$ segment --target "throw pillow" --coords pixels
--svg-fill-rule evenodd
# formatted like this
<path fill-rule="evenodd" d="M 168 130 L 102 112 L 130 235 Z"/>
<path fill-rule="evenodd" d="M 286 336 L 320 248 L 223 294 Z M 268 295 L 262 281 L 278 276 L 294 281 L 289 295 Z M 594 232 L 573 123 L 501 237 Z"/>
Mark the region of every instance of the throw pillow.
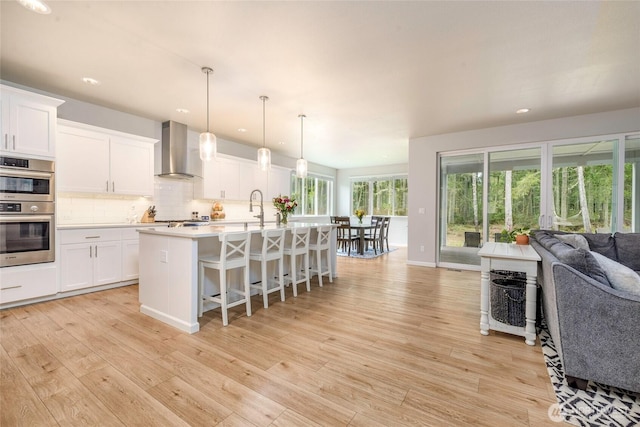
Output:
<path fill-rule="evenodd" d="M 594 234 L 586 233 L 582 235 L 586 238 L 589 245 L 591 251 L 594 251 L 603 255 L 613 260 L 618 260 L 618 255 L 616 249 L 616 243 L 613 237 L 609 234 L 598 233 Z"/>
<path fill-rule="evenodd" d="M 577 234 L 557 234 L 555 237 L 564 242 L 575 248 L 579 248 L 588 251 L 590 250 L 589 244 L 585 237 L 581 235 Z"/>
<path fill-rule="evenodd" d="M 592 256 L 596 259 L 604 271 L 610 283 L 612 288 L 640 296 L 640 276 L 634 271 L 627 267 L 596 252 L 591 252 Z"/>
<path fill-rule="evenodd" d="M 564 243 L 560 242 L 551 248 L 552 253 L 558 258 L 558 260 L 566 264 L 597 281 L 604 285 L 611 286 L 604 271 L 591 253 L 590 251 L 586 251 L 583 249 L 575 249 Z"/>
<path fill-rule="evenodd" d="M 640 270 L 640 233 L 618 233 L 615 234 L 615 242 L 617 250 L 617 260 L 622 264 L 634 270 Z"/>

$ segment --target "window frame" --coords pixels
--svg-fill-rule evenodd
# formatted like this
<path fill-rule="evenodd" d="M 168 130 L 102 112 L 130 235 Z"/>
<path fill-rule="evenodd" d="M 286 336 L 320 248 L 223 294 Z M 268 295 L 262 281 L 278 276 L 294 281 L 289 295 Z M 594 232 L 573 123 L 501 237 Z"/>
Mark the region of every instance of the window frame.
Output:
<path fill-rule="evenodd" d="M 306 178 L 297 178 L 293 170 L 290 176 L 290 183 L 292 196 L 297 198 L 298 206 L 294 214 L 296 216 L 331 216 L 333 213 L 334 204 L 335 178 L 330 176 L 320 174 L 308 173 Z M 319 195 L 317 190 L 319 181 L 323 181 L 327 183 L 327 192 L 326 199 L 327 213 L 318 214 L 319 203 L 318 202 Z M 310 205 L 313 212 L 308 212 L 309 200 L 302 195 L 308 195 L 307 184 L 309 179 L 314 179 L 316 191 L 313 194 L 313 199 Z M 300 189 L 300 195 L 296 190 Z"/>
<path fill-rule="evenodd" d="M 370 216 L 374 211 L 374 188 L 377 187 L 377 182 L 385 181 L 390 181 L 389 189 L 391 190 L 389 197 L 391 204 L 391 214 L 385 215 L 383 216 L 404 217 L 408 216 L 408 189 L 409 185 L 408 180 L 408 173 L 400 173 L 396 174 L 363 176 L 350 177 L 350 211 L 355 212 L 354 199 L 354 183 L 366 182 L 368 185 L 367 205 L 364 210 Z M 395 181 L 402 180 L 406 181 L 406 190 L 405 205 L 403 208 L 406 213 L 403 215 L 398 215 L 397 212 L 399 208 L 396 204 L 397 200 L 397 196 L 396 192 L 397 186 Z"/>

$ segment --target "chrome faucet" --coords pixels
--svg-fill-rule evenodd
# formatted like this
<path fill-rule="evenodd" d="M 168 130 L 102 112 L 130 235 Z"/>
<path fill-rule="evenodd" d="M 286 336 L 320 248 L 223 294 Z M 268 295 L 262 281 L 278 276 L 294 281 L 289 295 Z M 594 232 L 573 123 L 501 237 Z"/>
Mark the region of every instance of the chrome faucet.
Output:
<path fill-rule="evenodd" d="M 255 192 L 258 192 L 260 196 L 260 214 L 254 216 L 254 217 L 259 218 L 260 223 L 260 227 L 263 228 L 264 226 L 264 217 L 263 198 L 263 194 L 260 189 L 256 189 L 251 192 L 250 197 L 250 202 L 249 211 L 253 213 L 253 206 L 252 199 Z"/>

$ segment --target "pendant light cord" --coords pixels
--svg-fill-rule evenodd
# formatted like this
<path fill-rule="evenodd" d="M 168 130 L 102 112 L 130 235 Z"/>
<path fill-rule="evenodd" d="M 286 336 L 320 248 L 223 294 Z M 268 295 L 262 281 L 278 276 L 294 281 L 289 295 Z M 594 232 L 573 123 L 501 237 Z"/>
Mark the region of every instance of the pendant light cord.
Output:
<path fill-rule="evenodd" d="M 265 103 L 268 98 L 267 96 L 261 96 L 260 98 L 262 99 L 263 103 L 263 148 L 267 147 L 266 146 L 266 142 L 265 123 L 266 121 L 265 116 L 266 118 L 265 111 Z"/>
<path fill-rule="evenodd" d="M 209 128 L 210 130 L 209 123 L 209 118 L 210 114 L 209 107 L 209 87 L 210 79 L 209 77 L 212 72 L 213 74 L 213 69 L 209 67 L 203 67 L 202 66 L 201 71 L 206 74 L 207 78 L 207 93 L 206 97 L 207 105 L 207 133 L 209 133 Z"/>
<path fill-rule="evenodd" d="M 301 119 L 301 156 L 302 160 L 304 158 L 303 153 L 303 126 L 304 118 L 307 117 L 303 114 L 299 115 L 299 116 Z"/>

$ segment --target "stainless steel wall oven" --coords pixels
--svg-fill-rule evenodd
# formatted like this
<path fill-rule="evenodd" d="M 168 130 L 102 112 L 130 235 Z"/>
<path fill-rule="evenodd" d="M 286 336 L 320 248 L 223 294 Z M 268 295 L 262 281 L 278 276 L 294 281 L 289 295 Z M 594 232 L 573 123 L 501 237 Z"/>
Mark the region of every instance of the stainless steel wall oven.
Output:
<path fill-rule="evenodd" d="M 55 200 L 54 161 L 8 157 L 0 157 L 0 267 L 5 267 L 30 264 L 51 262 L 55 261 Z"/>

